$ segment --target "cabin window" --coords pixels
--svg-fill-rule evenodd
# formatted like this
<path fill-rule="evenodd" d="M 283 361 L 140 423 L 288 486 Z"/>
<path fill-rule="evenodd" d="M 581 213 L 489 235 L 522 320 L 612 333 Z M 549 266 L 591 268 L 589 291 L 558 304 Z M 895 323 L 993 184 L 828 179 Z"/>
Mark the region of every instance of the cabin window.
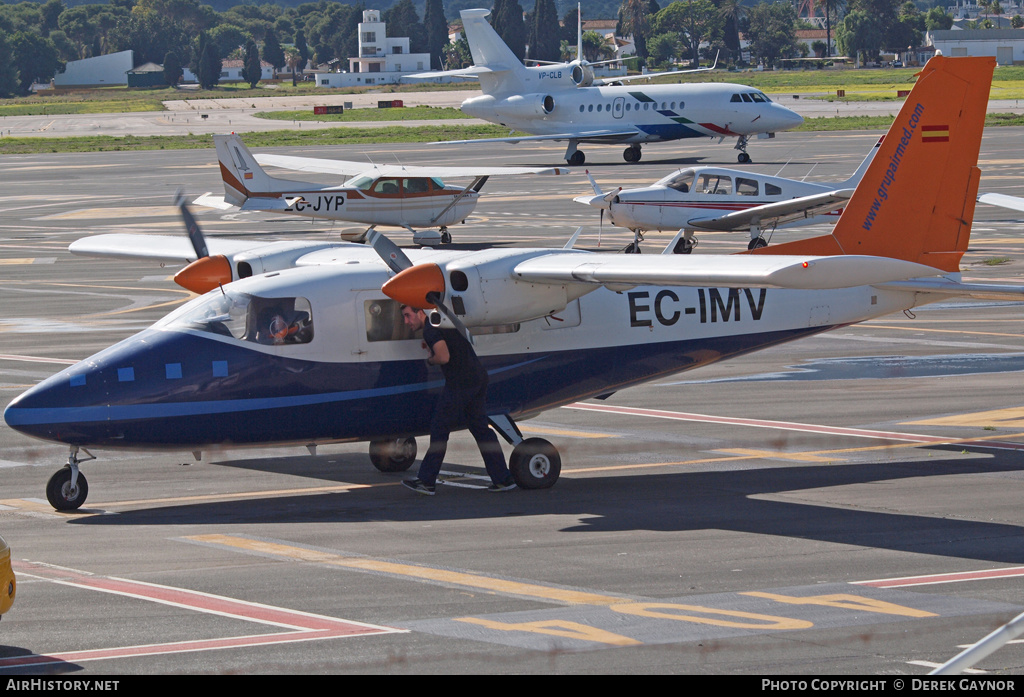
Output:
<path fill-rule="evenodd" d="M 662 110 L 666 110 L 667 106 L 666 102 L 662 102 L 661 108 Z"/>
<path fill-rule="evenodd" d="M 222 290 L 205 295 L 168 317 L 164 326 L 186 328 L 266 345 L 277 345 L 309 343 L 313 337 L 313 324 L 311 306 L 307 299 L 299 297 L 266 298 Z"/>
<path fill-rule="evenodd" d="M 715 195 L 727 195 L 732 193 L 732 181 L 730 177 L 717 174 L 702 174 L 697 180 L 697 186 L 696 191 L 699 193 Z"/>
<path fill-rule="evenodd" d="M 684 170 L 671 177 L 666 183 L 666 186 L 682 193 L 688 193 L 692 188 L 693 184 L 694 174 L 692 170 Z"/>
<path fill-rule="evenodd" d="M 602 106 L 603 105 L 599 104 L 597 106 L 597 111 L 600 112 L 602 111 Z"/>
<path fill-rule="evenodd" d="M 739 177 L 736 180 L 736 193 L 739 195 L 758 196 L 758 181 Z"/>
<path fill-rule="evenodd" d="M 400 194 L 399 181 L 397 178 L 382 178 L 375 183 L 372 188 L 372 192 L 383 194 Z"/>
<path fill-rule="evenodd" d="M 376 299 L 364 301 L 364 312 L 367 340 L 371 342 L 406 340 L 417 338 L 417 333 L 409 329 L 404 323 L 402 316 L 400 303 L 390 299 Z"/>
<path fill-rule="evenodd" d="M 630 103 L 626 103 L 625 105 L 625 109 L 626 111 L 630 111 L 631 109 L 631 105 Z"/>
<path fill-rule="evenodd" d="M 421 177 L 417 178 L 406 178 L 402 180 L 402 185 L 405 193 L 409 194 L 424 193 L 429 192 L 429 180 L 426 178 Z"/>
<path fill-rule="evenodd" d="M 581 104 L 579 108 L 579 110 L 582 114 L 584 112 L 585 108 L 585 106 Z"/>
<path fill-rule="evenodd" d="M 595 105 L 592 104 L 588 105 L 588 112 L 593 112 L 594 106 Z"/>
<path fill-rule="evenodd" d="M 765 182 L 765 195 L 774 196 L 782 195 L 782 191 L 781 187 Z"/>

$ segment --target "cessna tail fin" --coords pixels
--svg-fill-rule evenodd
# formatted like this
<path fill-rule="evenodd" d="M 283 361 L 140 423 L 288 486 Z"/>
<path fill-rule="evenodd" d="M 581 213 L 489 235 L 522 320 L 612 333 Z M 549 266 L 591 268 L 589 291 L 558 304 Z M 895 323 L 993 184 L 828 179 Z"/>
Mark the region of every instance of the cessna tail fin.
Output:
<path fill-rule="evenodd" d="M 277 179 L 265 173 L 239 136 L 233 135 L 214 135 L 213 139 L 218 157 L 225 192 L 224 201 L 235 206 L 242 207 L 249 198 L 276 198 L 279 193 L 311 188 L 321 188 L 323 186 L 306 182 Z"/>
<path fill-rule="evenodd" d="M 958 272 L 960 259 L 967 248 L 980 177 L 977 162 L 995 59 L 989 58 L 935 56 L 926 65 L 831 234 L 758 249 L 752 253 L 775 255 L 803 254 L 824 255 L 848 254 L 882 256 L 915 262 L 948 272 Z"/>

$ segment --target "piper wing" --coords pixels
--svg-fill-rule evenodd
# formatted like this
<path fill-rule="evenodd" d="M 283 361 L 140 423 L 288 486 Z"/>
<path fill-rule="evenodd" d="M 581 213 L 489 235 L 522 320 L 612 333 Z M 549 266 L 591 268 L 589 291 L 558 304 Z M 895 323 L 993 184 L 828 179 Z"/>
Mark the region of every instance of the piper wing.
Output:
<path fill-rule="evenodd" d="M 625 129 L 611 129 L 540 135 L 511 136 L 500 138 L 475 139 L 448 141 L 440 141 L 429 143 L 434 145 L 445 144 L 471 144 L 492 142 L 496 143 L 500 142 L 515 143 L 530 141 L 555 141 L 574 140 L 582 142 L 593 140 L 614 140 L 625 139 L 636 135 L 640 131 L 634 127 Z"/>
<path fill-rule="evenodd" d="M 68 247 L 71 253 L 86 256 L 123 258 L 130 259 L 147 259 L 168 262 L 189 262 L 197 260 L 197 255 L 189 238 L 182 236 L 128 234 L 102 234 L 76 240 Z M 236 240 L 212 238 L 206 241 L 210 255 L 233 255 L 254 248 L 254 243 L 250 240 Z"/>
<path fill-rule="evenodd" d="M 752 225 L 764 226 L 782 224 L 803 218 L 809 218 L 842 208 L 853 195 L 855 189 L 841 189 L 757 206 L 715 217 L 701 218 L 692 218 L 687 222 L 687 226 L 697 230 L 722 231 L 731 231 L 748 229 Z"/>
<path fill-rule="evenodd" d="M 531 168 L 527 167 L 464 167 L 389 165 L 370 165 L 362 162 L 265 154 L 258 154 L 254 156 L 259 164 L 279 167 L 292 170 L 345 176 L 368 175 L 376 177 L 381 176 L 410 176 L 451 178 L 487 176 L 492 177 L 534 174 L 547 174 L 552 175 L 567 174 L 571 171 L 564 167 Z"/>

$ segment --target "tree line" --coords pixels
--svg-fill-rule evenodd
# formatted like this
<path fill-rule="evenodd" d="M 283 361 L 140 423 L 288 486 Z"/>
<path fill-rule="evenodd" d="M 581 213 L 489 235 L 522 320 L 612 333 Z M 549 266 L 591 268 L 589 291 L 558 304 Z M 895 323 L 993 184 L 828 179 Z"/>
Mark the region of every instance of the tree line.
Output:
<path fill-rule="evenodd" d="M 0 4 L 0 97 L 27 93 L 33 81 L 48 81 L 69 61 L 132 49 L 136 65 L 148 62 L 164 64 L 166 82 L 175 85 L 185 67 L 190 67 L 205 88 L 217 84 L 224 59 L 243 59 L 246 79 L 253 84 L 259 80 L 261 58 L 279 71 L 286 67 L 301 68 L 310 58 L 317 64 L 346 60 L 358 53 L 357 27 L 365 7 L 324 0 L 285 7 L 273 4 L 241 5 L 219 12 L 197 0 L 109 0 L 105 3 L 66 6 L 62 0 Z M 659 5 L 658 0 L 622 0 L 617 13 L 617 36 L 634 36 L 638 66 L 658 67 L 720 55 L 725 63 L 740 63 L 740 33 L 749 39 L 751 62 L 771 64 L 782 58 L 797 57 L 807 50 L 794 33 L 801 26 L 791 2 L 761 2 L 750 6 L 741 0 L 684 0 Z M 871 56 L 882 50 L 919 45 L 925 28 L 948 28 L 953 20 L 940 8 L 923 9 L 910 0 L 819 0 L 818 7 L 827 12 L 829 40 L 822 53 L 831 56 L 834 37 L 841 53 Z M 559 17 L 555 0 L 538 0 L 526 11 L 518 0 L 493 0 L 491 23 L 518 58 L 556 62 L 574 57 L 577 37 L 577 11 L 575 5 Z M 465 40 L 450 45 L 443 0 L 426 0 L 422 20 L 411 0 L 399 0 L 381 14 L 389 36 L 410 37 L 410 51 L 430 54 L 432 69 L 465 67 L 473 62 Z M 595 61 L 613 56 L 615 47 L 596 31 L 584 34 L 584 59 Z M 998 0 L 982 0 L 994 14 Z"/>

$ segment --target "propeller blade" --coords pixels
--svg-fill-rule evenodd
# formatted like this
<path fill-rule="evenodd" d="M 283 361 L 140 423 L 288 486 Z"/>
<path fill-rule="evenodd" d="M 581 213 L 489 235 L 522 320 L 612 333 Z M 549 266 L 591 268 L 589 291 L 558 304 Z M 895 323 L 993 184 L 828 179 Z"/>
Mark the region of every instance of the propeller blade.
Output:
<path fill-rule="evenodd" d="M 445 318 L 446 317 L 459 332 L 464 335 L 471 345 L 475 344 L 473 337 L 469 330 L 457 316 L 443 302 L 439 293 L 435 292 L 427 293 L 427 298 Z"/>
<path fill-rule="evenodd" d="M 198 260 L 209 256 L 208 248 L 203 234 L 200 229 L 196 220 L 188 207 L 187 202 L 180 190 L 177 195 L 177 203 L 190 240 Z"/>
<path fill-rule="evenodd" d="M 399 247 L 382 233 L 376 230 L 370 230 L 366 237 L 367 241 L 386 264 L 397 274 L 413 265 L 409 259 Z"/>

